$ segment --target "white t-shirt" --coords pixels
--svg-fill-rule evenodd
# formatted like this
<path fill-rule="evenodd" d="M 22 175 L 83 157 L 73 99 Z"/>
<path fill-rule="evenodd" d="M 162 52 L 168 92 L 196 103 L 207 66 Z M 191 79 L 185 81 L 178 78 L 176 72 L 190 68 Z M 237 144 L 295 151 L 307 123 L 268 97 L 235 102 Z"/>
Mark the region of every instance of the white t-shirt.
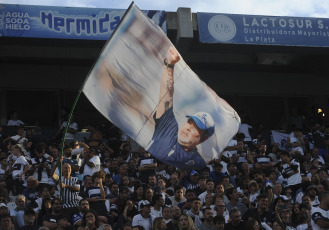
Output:
<path fill-rule="evenodd" d="M 300 166 L 299 162 L 298 162 L 293 159 L 291 162 L 292 165 L 297 166 L 298 166 L 298 173 L 295 173 L 287 178 L 285 178 L 287 182 L 288 186 L 299 184 L 303 181 L 302 180 L 300 173 Z M 282 169 L 283 168 L 281 173 L 284 175 L 285 173 L 289 173 L 293 171 L 294 171 L 289 164 L 286 163 L 282 165 Z"/>
<path fill-rule="evenodd" d="M 301 224 L 296 227 L 296 230 L 308 230 L 308 225 L 306 222 L 305 224 Z"/>
<path fill-rule="evenodd" d="M 321 219 L 327 222 L 329 222 L 329 211 L 326 211 L 319 207 L 313 207 L 311 211 L 311 222 L 313 230 L 327 230 L 324 228 L 322 228 L 317 225 L 316 222 Z"/>
<path fill-rule="evenodd" d="M 140 214 L 133 216 L 132 225 L 132 227 L 137 226 L 143 226 L 145 230 L 150 230 L 152 229 L 152 225 L 155 218 L 153 215 L 149 215 L 151 216 L 149 218 L 145 218 Z"/>
<path fill-rule="evenodd" d="M 95 156 L 93 157 L 88 161 L 94 163 L 95 167 L 92 168 L 90 167 L 86 164 L 85 163 L 84 170 L 83 176 L 88 175 L 92 176 L 94 172 L 100 171 L 100 158 L 97 156 Z"/>
<path fill-rule="evenodd" d="M 202 193 L 197 197 L 201 200 L 201 204 L 203 204 L 205 201 L 206 195 L 208 194 L 207 191 L 206 191 Z M 214 195 L 214 193 L 211 194 Z"/>
<path fill-rule="evenodd" d="M 20 176 L 20 175 L 24 170 L 24 168 L 28 163 L 24 156 L 21 155 L 21 156 L 17 158 L 12 167 L 13 171 L 12 172 L 12 176 L 14 180 L 15 178 Z"/>
<path fill-rule="evenodd" d="M 155 207 L 151 207 L 151 215 L 155 216 L 156 217 L 162 217 L 162 208 L 161 206 L 159 211 L 158 211 L 153 208 Z"/>

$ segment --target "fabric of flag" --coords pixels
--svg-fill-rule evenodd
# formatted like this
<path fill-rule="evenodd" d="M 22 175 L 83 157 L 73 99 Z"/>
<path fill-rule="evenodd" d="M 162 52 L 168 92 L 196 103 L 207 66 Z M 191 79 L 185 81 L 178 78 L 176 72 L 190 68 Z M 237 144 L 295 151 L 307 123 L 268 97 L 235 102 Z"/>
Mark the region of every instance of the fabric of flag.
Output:
<path fill-rule="evenodd" d="M 181 168 L 198 168 L 203 166 L 218 155 L 225 147 L 238 130 L 240 122 L 240 118 L 233 108 L 222 99 L 203 82 L 199 78 L 184 61 L 160 27 L 142 13 L 133 3 L 127 11 L 120 24 L 103 49 L 98 60 L 88 75 L 83 88 L 83 92 L 91 102 L 104 116 L 148 151 L 161 162 Z"/>
<path fill-rule="evenodd" d="M 283 150 L 287 150 L 286 145 L 287 145 L 287 141 L 289 137 L 289 134 L 283 133 L 282 133 L 275 131 L 272 130 L 273 143 L 278 143 L 279 145 L 279 149 Z"/>

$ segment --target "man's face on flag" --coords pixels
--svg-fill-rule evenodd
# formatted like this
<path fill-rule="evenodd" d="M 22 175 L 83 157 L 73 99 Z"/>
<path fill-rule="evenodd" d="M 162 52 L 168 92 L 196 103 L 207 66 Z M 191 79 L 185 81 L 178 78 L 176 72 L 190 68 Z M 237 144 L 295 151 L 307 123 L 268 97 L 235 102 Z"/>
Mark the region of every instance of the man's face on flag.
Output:
<path fill-rule="evenodd" d="M 183 126 L 181 126 L 178 132 L 178 143 L 184 148 L 191 149 L 193 150 L 201 141 L 201 134 L 193 119 L 189 119 Z"/>

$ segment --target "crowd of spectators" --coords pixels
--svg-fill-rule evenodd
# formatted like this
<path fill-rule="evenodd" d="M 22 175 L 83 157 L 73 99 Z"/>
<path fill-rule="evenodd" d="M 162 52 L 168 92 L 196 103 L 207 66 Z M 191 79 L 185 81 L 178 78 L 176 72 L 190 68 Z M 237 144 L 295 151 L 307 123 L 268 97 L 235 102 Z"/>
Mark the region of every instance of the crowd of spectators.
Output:
<path fill-rule="evenodd" d="M 310 131 L 295 129 L 289 135 L 285 149 L 281 148 L 280 143 L 269 143 L 261 134 L 251 135 L 247 130 L 252 127 L 242 124 L 240 131 L 220 154 L 204 168 L 191 170 L 179 169 L 160 162 L 117 128 L 112 127 L 106 136 L 100 129 L 91 126 L 87 127 L 89 137 L 79 141 L 74 138 L 79 129 L 74 119 L 69 125 L 68 133 L 62 146 L 63 130 L 66 125 L 65 120 L 59 130 L 50 138 L 42 134 L 41 128 L 37 127 L 28 130 L 21 120 L 9 120 L 8 125 L 15 129 L 15 135 L 8 135 L 4 127 L 0 127 L 0 229 L 75 229 L 166 230 L 187 230 L 272 229 L 276 230 L 285 229 L 329 229 L 329 154 L 329 127 L 315 123 Z"/>

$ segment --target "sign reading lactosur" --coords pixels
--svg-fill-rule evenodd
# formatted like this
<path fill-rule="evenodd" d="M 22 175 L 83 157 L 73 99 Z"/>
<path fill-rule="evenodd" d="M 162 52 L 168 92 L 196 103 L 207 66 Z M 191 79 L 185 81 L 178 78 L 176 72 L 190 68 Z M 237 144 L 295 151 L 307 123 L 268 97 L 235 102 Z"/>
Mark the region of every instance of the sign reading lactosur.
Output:
<path fill-rule="evenodd" d="M 57 7 L 43 6 L 0 4 L 0 36 L 13 37 L 27 37 L 50 38 L 75 39 L 102 40 L 107 40 L 118 25 L 126 10 L 116 9 L 92 8 Z M 164 11 L 143 11 L 143 13 L 154 21 L 166 32 L 166 19 Z"/>
<path fill-rule="evenodd" d="M 225 14 L 203 13 L 197 13 L 198 20 L 199 34 L 200 42 L 209 43 L 224 43 L 247 44 L 272 45 L 310 46 L 329 46 L 329 19 L 321 18 L 284 17 L 268 16 L 242 15 Z"/>

